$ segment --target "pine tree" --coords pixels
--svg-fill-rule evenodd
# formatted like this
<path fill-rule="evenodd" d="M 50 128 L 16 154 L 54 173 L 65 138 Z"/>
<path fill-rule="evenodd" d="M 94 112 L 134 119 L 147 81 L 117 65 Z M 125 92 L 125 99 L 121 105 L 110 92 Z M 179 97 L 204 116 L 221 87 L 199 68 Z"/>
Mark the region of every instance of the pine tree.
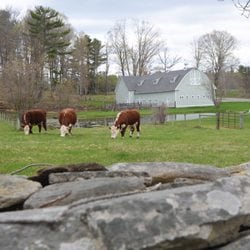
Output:
<path fill-rule="evenodd" d="M 61 15 L 56 11 L 48 7 L 37 6 L 34 11 L 30 11 L 29 16 L 27 22 L 29 26 L 29 33 L 31 37 L 32 43 L 32 57 L 35 62 L 43 62 L 43 67 L 47 66 L 49 70 L 49 74 L 50 82 L 52 89 L 54 88 L 60 78 L 60 74 L 62 74 L 61 69 L 59 66 L 60 57 L 70 52 L 68 49 L 70 44 L 68 35 L 71 31 L 66 25 Z"/>

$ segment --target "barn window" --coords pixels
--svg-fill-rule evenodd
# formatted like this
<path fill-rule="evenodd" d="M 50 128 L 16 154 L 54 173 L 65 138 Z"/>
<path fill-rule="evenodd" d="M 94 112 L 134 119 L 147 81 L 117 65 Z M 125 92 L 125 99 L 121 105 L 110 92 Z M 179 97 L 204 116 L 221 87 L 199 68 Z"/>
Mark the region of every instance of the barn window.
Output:
<path fill-rule="evenodd" d="M 143 82 L 144 84 L 145 79 L 142 80 L 138 83 L 137 84 L 138 86 L 142 86 Z"/>
<path fill-rule="evenodd" d="M 158 84 L 161 78 L 158 78 L 154 80 L 153 83 L 154 85 Z"/>
<path fill-rule="evenodd" d="M 175 83 L 179 76 L 180 75 L 177 75 L 173 77 L 170 81 L 170 83 Z"/>

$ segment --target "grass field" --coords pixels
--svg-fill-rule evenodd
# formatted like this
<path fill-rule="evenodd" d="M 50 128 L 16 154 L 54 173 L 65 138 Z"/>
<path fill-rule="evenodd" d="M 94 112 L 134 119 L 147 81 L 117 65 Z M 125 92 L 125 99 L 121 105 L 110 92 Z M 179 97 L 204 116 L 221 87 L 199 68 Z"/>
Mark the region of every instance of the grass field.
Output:
<path fill-rule="evenodd" d="M 141 138 L 139 139 L 128 137 L 128 130 L 124 139 L 118 138 L 113 141 L 110 137 L 110 132 L 107 127 L 85 128 L 73 128 L 73 136 L 69 136 L 64 138 L 60 137 L 58 129 L 51 129 L 46 132 L 38 133 L 37 127 L 33 127 L 34 134 L 25 137 L 22 131 L 18 131 L 6 122 L 0 122 L 0 173 L 9 173 L 30 164 L 37 163 L 60 164 L 91 162 L 96 162 L 108 166 L 114 163 L 121 162 L 152 162 L 157 161 L 180 162 L 185 162 L 201 164 L 209 164 L 214 166 L 223 167 L 250 161 L 250 123 L 243 129 L 229 129 L 223 128 L 219 130 L 215 130 L 215 123 L 204 120 L 201 123 L 197 121 L 174 122 L 161 125 L 142 125 Z M 34 174 L 38 168 L 33 166 L 20 174 L 30 175 Z"/>

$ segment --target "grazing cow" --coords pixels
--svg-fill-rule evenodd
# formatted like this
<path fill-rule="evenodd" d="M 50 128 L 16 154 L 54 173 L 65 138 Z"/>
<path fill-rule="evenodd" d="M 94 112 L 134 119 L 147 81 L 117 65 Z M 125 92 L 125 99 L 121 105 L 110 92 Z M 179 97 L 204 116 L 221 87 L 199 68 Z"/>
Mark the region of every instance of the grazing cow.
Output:
<path fill-rule="evenodd" d="M 42 125 L 45 131 L 47 131 L 46 118 L 46 111 L 42 109 L 31 109 L 33 110 L 29 110 L 23 113 L 20 120 L 21 126 L 24 130 L 25 135 L 32 134 L 32 128 L 34 125 L 38 125 L 39 130 L 39 134 L 41 131 Z"/>
<path fill-rule="evenodd" d="M 60 134 L 63 138 L 66 135 L 70 134 L 72 135 L 71 131 L 74 124 L 75 125 L 77 121 L 77 116 L 75 110 L 70 108 L 66 108 L 66 109 L 61 110 L 59 114 L 60 132 Z"/>
<path fill-rule="evenodd" d="M 123 138 L 127 127 L 130 126 L 130 136 L 131 138 L 135 129 L 134 126 L 136 126 L 137 134 L 137 138 L 139 138 L 140 134 L 140 115 L 138 111 L 136 110 L 125 110 L 118 113 L 115 121 L 113 125 L 110 127 L 111 131 L 111 138 L 115 139 L 120 131 L 122 138 Z"/>

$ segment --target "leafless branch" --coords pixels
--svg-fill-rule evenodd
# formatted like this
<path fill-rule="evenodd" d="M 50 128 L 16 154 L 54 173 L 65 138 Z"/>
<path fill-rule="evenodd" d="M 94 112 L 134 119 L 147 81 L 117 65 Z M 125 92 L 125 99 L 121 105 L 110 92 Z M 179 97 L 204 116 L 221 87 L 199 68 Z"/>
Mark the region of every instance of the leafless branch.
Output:
<path fill-rule="evenodd" d="M 167 47 L 165 47 L 158 55 L 160 63 L 162 67 L 161 67 L 163 70 L 165 72 L 169 70 L 174 66 L 180 62 L 182 58 L 176 55 L 172 56 L 170 56 L 169 52 Z"/>
<path fill-rule="evenodd" d="M 113 48 L 114 53 L 118 59 L 121 70 L 122 75 L 131 75 L 131 71 L 134 76 L 138 75 L 140 76 L 148 73 L 149 67 L 152 61 L 154 56 L 158 54 L 159 50 L 162 45 L 159 32 L 155 29 L 153 25 L 145 21 L 141 21 L 134 19 L 132 23 L 132 33 L 129 41 L 128 37 L 127 26 L 125 21 L 117 23 L 109 33 L 109 38 Z"/>
<path fill-rule="evenodd" d="M 232 0 L 234 4 L 234 6 L 242 12 L 242 16 L 247 17 L 245 18 L 249 18 L 250 14 L 250 0 L 243 2 L 245 1 L 238 0 L 237 2 L 234 0 Z"/>

